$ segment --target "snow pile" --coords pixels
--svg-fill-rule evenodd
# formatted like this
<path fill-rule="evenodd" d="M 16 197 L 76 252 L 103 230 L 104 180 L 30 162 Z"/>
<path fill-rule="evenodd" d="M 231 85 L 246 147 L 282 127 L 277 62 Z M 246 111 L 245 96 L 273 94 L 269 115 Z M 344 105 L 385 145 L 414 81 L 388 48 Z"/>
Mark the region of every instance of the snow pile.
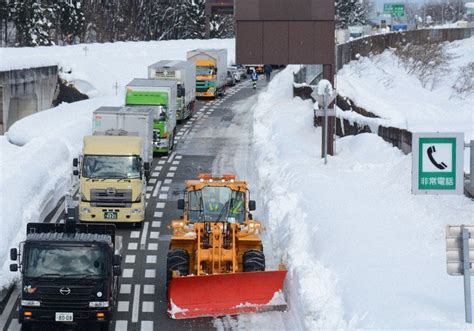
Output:
<path fill-rule="evenodd" d="M 63 104 L 55 108 L 40 112 L 16 122 L 4 136 L 0 136 L 0 233 L 3 239 L 0 243 L 0 260 L 5 262 L 0 267 L 0 287 L 6 286 L 19 274 L 10 273 L 8 251 L 24 239 L 26 223 L 42 221 L 47 214 L 51 212 L 71 186 L 72 159 L 78 156 L 82 147 L 83 136 L 91 133 L 92 125 L 92 111 L 102 106 L 118 106 L 123 105 L 125 85 L 135 77 L 147 77 L 147 66 L 162 59 L 185 59 L 187 50 L 198 48 L 227 48 L 229 64 L 233 61 L 235 39 L 226 40 L 186 40 L 176 41 L 116 43 L 27 48 L 0 48 L 0 70 L 16 69 L 58 63 L 62 69 L 62 77 L 75 84 L 78 89 L 93 98 L 71 104 Z M 87 46 L 87 56 L 83 50 Z M 118 87 L 116 92 L 115 86 L 116 82 Z"/>
<path fill-rule="evenodd" d="M 451 61 L 447 74 L 440 76 L 433 90 L 424 88 L 419 80 L 413 75 L 407 73 L 391 50 L 387 50 L 383 54 L 371 57 L 365 57 L 344 66 L 338 74 L 337 88 L 339 94 L 350 98 L 360 107 L 382 118 L 374 121 L 386 125 L 406 129 L 412 132 L 434 131 L 451 132 L 464 132 L 466 142 L 474 138 L 473 112 L 474 94 L 463 98 L 456 93 L 452 87 L 459 79 L 459 68 L 474 61 L 474 37 L 447 44 L 448 51 L 456 57 Z"/>
<path fill-rule="evenodd" d="M 473 204 L 466 197 L 452 196 L 413 196 L 410 191 L 411 169 L 411 156 L 406 156 L 374 134 L 363 134 L 337 140 L 337 157 L 330 157 L 326 167 L 321 159 L 321 131 L 312 126 L 312 102 L 291 98 L 292 68 L 288 68 L 272 81 L 267 92 L 261 94 L 255 108 L 254 139 L 254 158 L 259 184 L 257 201 L 264 204 L 264 214 L 258 218 L 264 220 L 268 231 L 266 254 L 281 258 L 289 270 L 286 282 L 290 311 L 277 320 L 274 313 L 263 316 L 240 316 L 238 320 L 229 322 L 231 327 L 241 328 L 256 320 L 260 325 L 281 323 L 282 318 L 288 329 L 412 328 L 458 328 L 464 326 L 462 278 L 447 276 L 444 235 L 446 224 L 473 223 Z"/>

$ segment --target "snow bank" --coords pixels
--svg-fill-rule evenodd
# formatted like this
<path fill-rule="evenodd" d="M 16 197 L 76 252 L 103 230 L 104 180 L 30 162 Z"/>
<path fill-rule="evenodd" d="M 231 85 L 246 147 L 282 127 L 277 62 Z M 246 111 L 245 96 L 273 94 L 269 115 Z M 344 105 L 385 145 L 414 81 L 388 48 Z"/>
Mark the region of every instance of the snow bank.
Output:
<path fill-rule="evenodd" d="M 411 169 L 411 156 L 406 156 L 374 134 L 362 134 L 337 140 L 337 157 L 330 157 L 326 167 L 320 157 L 321 131 L 312 127 L 312 103 L 291 97 L 292 68 L 288 68 L 272 81 L 267 92 L 261 94 L 255 109 L 254 138 L 254 155 L 256 174 L 259 184 L 257 201 L 264 204 L 264 214 L 258 218 L 264 220 L 268 231 L 266 253 L 283 260 L 289 271 L 286 284 L 290 310 L 281 317 L 289 329 L 411 328 L 464 328 L 464 315 L 462 281 L 459 277 L 448 276 L 446 272 L 444 233 L 446 224 L 473 223 L 473 204 L 466 197 L 450 196 L 413 196 L 410 191 Z M 241 316 L 229 326 L 240 329 L 254 319 L 262 326 L 265 317 L 269 325 L 274 325 L 275 314 L 257 316 Z"/>
<path fill-rule="evenodd" d="M 451 132 L 464 132 L 466 142 L 474 138 L 473 112 L 474 94 L 463 99 L 456 95 L 451 87 L 457 81 L 460 67 L 470 62 L 474 62 L 474 37 L 467 39 L 453 42 L 447 45 L 448 51 L 455 56 L 450 65 L 449 72 L 441 77 L 433 91 L 423 88 L 420 82 L 414 75 L 408 74 L 398 62 L 398 58 L 389 49 L 380 55 L 362 58 L 347 65 L 338 73 L 337 89 L 339 94 L 351 98 L 357 105 L 382 118 L 386 124 L 414 132 L 432 131 Z"/>

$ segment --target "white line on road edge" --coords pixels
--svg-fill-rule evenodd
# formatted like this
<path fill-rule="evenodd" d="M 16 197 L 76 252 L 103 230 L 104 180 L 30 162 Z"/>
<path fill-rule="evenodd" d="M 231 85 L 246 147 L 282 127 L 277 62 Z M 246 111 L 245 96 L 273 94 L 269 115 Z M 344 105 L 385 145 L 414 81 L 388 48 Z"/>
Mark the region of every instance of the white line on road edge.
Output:
<path fill-rule="evenodd" d="M 139 299 L 140 301 L 140 285 L 135 285 L 134 289 L 134 293 L 132 313 L 132 323 L 134 323 L 138 322 L 139 308 L 140 304 Z"/>
<path fill-rule="evenodd" d="M 152 194 L 153 197 L 157 197 L 160 187 L 162 182 L 160 181 L 158 181 Z"/>
<path fill-rule="evenodd" d="M 2 314 L 0 316 L 0 330 L 5 330 L 5 328 L 8 318 L 12 311 L 19 294 L 19 291 L 16 286 L 11 294 L 6 306 L 5 307 Z"/>
<path fill-rule="evenodd" d="M 167 163 L 171 163 L 173 160 L 176 154 L 176 152 L 172 152 L 170 156 L 167 161 Z"/>

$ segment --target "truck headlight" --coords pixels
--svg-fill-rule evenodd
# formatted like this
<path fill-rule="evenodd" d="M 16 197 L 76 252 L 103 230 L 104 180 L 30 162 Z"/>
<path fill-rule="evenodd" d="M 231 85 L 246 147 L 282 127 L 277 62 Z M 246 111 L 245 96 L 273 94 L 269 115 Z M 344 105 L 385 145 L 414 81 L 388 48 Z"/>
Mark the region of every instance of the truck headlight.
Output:
<path fill-rule="evenodd" d="M 140 208 L 136 208 L 131 210 L 131 214 L 139 214 L 143 213 L 143 210 Z"/>
<path fill-rule="evenodd" d="M 89 302 L 89 307 L 92 308 L 105 308 L 109 307 L 109 302 L 107 301 L 98 301 L 94 302 Z"/>
<path fill-rule="evenodd" d="M 80 208 L 80 212 L 86 214 L 92 213 L 91 212 L 90 208 L 85 207 L 81 207 L 83 208 Z"/>
<path fill-rule="evenodd" d="M 40 301 L 34 300 L 21 300 L 21 304 L 22 306 L 39 307 L 40 305 Z"/>

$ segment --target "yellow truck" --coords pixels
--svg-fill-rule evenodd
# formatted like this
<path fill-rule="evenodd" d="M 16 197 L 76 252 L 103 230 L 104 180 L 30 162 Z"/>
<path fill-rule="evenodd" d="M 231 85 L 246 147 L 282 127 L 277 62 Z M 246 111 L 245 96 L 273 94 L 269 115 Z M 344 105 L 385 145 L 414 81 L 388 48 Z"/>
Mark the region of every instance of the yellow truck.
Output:
<path fill-rule="evenodd" d="M 74 159 L 73 166 L 75 167 L 74 174 L 80 176 L 80 197 L 78 214 L 80 222 L 90 222 L 99 223 L 103 222 L 126 223 L 132 223 L 138 228 L 142 226 L 145 217 L 146 179 L 149 174 L 149 162 L 143 162 L 143 138 L 135 136 L 88 136 L 84 137 L 83 155 L 78 159 Z"/>
<path fill-rule="evenodd" d="M 196 66 L 196 97 L 207 97 L 216 98 L 219 94 L 223 96 L 227 80 L 227 49 L 197 49 L 187 52 L 187 60 L 195 64 Z"/>

